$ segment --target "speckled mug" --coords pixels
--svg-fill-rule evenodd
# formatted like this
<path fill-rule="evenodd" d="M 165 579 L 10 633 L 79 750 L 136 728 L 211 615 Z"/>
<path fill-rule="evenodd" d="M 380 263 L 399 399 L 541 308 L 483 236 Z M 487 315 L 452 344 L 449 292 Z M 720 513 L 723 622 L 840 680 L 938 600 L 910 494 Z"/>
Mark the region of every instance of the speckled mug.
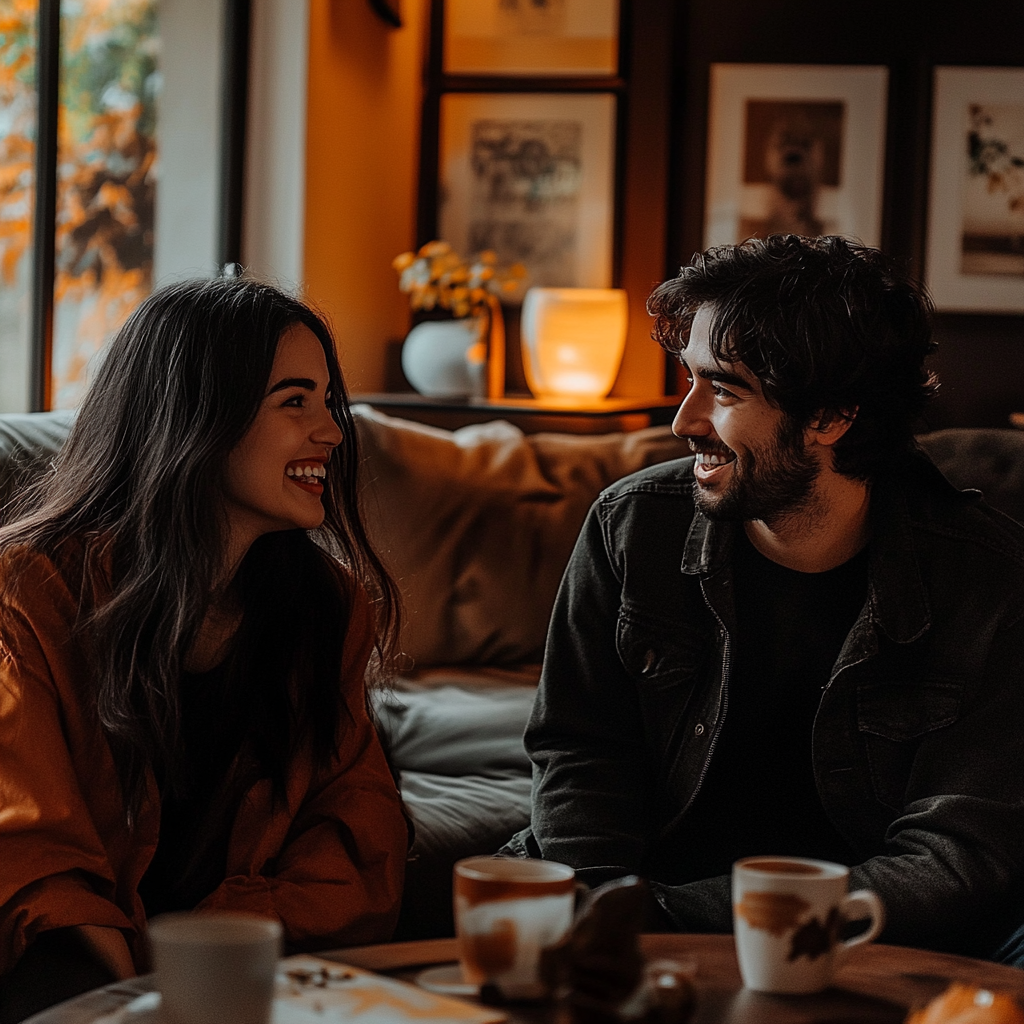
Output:
<path fill-rule="evenodd" d="M 874 939 L 884 927 L 885 909 L 876 894 L 864 889 L 848 894 L 849 869 L 841 864 L 803 858 L 760 856 L 742 859 L 734 864 L 732 882 L 735 940 L 741 975 L 745 986 L 756 991 L 784 994 L 813 993 L 829 986 L 845 950 Z M 840 928 L 848 920 L 871 919 L 867 930 L 844 942 L 838 939 Z"/>
<path fill-rule="evenodd" d="M 540 998 L 545 993 L 538 975 L 540 951 L 562 939 L 572 925 L 575 895 L 575 877 L 572 867 L 549 861 L 486 857 L 472 857 L 457 862 L 454 869 L 454 910 L 463 977 L 474 985 L 492 983 L 509 999 Z"/>

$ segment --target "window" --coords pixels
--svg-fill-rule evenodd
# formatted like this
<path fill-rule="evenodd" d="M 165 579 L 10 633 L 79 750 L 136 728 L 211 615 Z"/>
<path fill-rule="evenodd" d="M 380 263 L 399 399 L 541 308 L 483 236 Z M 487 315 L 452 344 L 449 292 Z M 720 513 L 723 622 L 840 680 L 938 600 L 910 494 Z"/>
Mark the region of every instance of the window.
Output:
<path fill-rule="evenodd" d="M 3 112 L 0 116 L 0 271 L 3 275 L 1 373 L 9 390 L 24 389 L 31 350 L 39 367 L 35 405 L 71 409 L 81 399 L 90 360 L 152 286 L 157 145 L 157 95 L 159 90 L 157 0 L 63 0 L 59 5 L 59 32 L 57 118 L 46 104 L 47 83 L 40 80 L 55 57 L 46 51 L 55 41 L 45 28 L 50 0 L 0 0 L 0 100 Z M 32 227 L 45 221 L 35 204 L 53 202 L 52 224 L 54 255 L 52 283 L 38 278 L 49 275 Z M 36 187 L 40 150 L 56 141 L 56 191 Z M 40 314 L 40 289 L 51 292 L 52 309 Z M 3 394 L 4 407 L 17 405 L 17 394 Z M 28 316 L 35 290 L 36 317 Z"/>
<path fill-rule="evenodd" d="M 213 276 L 223 264 L 240 260 L 250 9 L 249 0 L 0 0 L 0 412 L 76 406 L 81 398 L 92 360 L 133 307 L 154 287 L 182 277 Z M 298 0 L 274 0 L 293 11 Z M 37 165 L 47 168 L 36 191 Z"/>

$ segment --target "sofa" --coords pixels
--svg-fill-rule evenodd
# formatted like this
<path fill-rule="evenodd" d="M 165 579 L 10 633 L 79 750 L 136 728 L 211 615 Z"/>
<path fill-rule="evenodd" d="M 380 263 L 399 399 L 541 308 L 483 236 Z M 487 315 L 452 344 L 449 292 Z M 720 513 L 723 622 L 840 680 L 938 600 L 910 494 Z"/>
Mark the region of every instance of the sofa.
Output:
<path fill-rule="evenodd" d="M 685 455 L 688 449 L 665 427 L 605 435 L 525 434 L 507 422 L 497 421 L 450 432 L 393 418 L 360 404 L 352 408 L 361 446 L 360 493 L 368 530 L 401 588 L 405 612 L 399 674 L 389 689 L 375 695 L 379 729 L 415 830 L 397 939 L 451 934 L 451 866 L 458 857 L 493 852 L 529 821 L 530 767 L 521 742 L 539 672 L 547 621 L 558 584 L 586 511 L 601 489 L 620 477 L 648 465 Z M 1024 431 L 952 428 L 920 436 L 919 443 L 956 486 L 980 488 L 994 507 L 1024 523 Z M 0 416 L 0 510 L 26 479 L 57 450 L 72 420 L 67 412 Z"/>

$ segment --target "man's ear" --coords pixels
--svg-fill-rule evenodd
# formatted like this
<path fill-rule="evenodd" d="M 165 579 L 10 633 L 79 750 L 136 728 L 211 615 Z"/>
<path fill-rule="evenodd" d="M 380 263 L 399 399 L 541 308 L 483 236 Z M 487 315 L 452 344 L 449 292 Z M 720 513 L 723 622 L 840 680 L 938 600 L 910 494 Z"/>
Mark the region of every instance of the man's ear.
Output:
<path fill-rule="evenodd" d="M 852 426 L 858 411 L 858 407 L 844 410 L 822 410 L 812 420 L 805 433 L 807 440 L 829 447 L 835 444 L 848 430 Z"/>

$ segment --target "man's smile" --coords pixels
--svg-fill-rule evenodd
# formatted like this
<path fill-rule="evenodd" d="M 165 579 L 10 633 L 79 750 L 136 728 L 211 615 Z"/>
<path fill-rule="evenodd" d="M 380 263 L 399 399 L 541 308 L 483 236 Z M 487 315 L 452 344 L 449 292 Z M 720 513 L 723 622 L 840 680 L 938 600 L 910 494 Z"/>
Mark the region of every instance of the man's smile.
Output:
<path fill-rule="evenodd" d="M 704 485 L 721 476 L 736 458 L 736 454 L 725 446 L 708 448 L 701 448 L 691 440 L 689 444 L 695 455 L 694 473 L 698 483 Z"/>

